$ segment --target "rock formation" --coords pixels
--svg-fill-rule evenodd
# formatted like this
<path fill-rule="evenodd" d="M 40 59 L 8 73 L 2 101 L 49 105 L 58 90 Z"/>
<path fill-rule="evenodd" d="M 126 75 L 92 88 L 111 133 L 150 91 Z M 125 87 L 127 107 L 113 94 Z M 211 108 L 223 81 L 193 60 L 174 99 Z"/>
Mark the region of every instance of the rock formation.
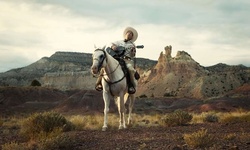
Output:
<path fill-rule="evenodd" d="M 92 64 L 92 54 L 85 53 L 67 52 L 57 52 L 50 57 L 44 57 L 37 61 L 25 67 L 11 70 L 4 73 L 0 73 L 0 86 L 29 86 L 33 80 L 39 81 L 42 85 L 44 87 L 56 88 L 61 90 L 78 89 L 94 89 L 94 85 L 97 79 L 93 77 L 90 72 L 90 68 Z M 136 58 L 137 70 L 142 73 L 146 70 L 148 70 L 154 66 L 157 62 L 152 60 L 141 58 Z"/>
<path fill-rule="evenodd" d="M 172 57 L 172 45 L 164 47 L 164 54 L 162 51 L 157 61 L 141 58 L 136 58 L 136 70 L 140 73 L 139 86 L 136 96 L 159 97 L 188 97 L 200 99 L 204 99 L 221 96 L 245 84 L 249 84 L 250 80 L 250 68 L 241 65 L 235 66 L 231 66 L 224 64 L 218 64 L 214 66 L 204 67 L 197 63 L 186 51 L 178 51 L 175 57 Z M 94 89 L 96 78 L 93 78 L 90 72 L 90 68 L 92 63 L 92 54 L 69 52 L 57 52 L 50 57 L 44 57 L 28 66 L 21 68 L 11 70 L 4 73 L 0 73 L 0 86 L 29 86 L 33 80 L 37 80 L 44 87 L 49 87 L 62 90 L 77 89 Z"/>
<path fill-rule="evenodd" d="M 222 71 L 223 72 L 211 68 L 219 68 L 215 66 L 206 68 L 202 66 L 194 60 L 192 58 L 187 52 L 183 51 L 178 51 L 176 56 L 174 57 L 171 56 L 172 46 L 165 46 L 165 53 L 161 52 L 157 63 L 154 68 L 151 69 L 147 75 L 142 76 L 139 83 L 139 89 L 137 94 L 138 96 L 145 95 L 148 97 L 166 97 L 170 96 L 179 97 L 190 97 L 200 99 L 205 99 L 210 97 L 214 97 L 221 96 L 229 91 L 241 86 L 245 83 L 249 83 L 250 76 L 248 68 L 243 66 L 229 66 L 227 65 L 223 67 L 229 68 Z"/>

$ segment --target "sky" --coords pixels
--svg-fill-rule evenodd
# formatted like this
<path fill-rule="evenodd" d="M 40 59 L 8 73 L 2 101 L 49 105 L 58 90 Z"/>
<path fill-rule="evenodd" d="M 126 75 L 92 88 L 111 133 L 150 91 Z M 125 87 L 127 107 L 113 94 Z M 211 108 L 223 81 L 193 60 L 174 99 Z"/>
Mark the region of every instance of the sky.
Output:
<path fill-rule="evenodd" d="M 0 72 L 4 72 L 16 68 L 24 67 L 31 64 L 44 57 L 49 57 L 58 51 L 92 53 L 96 47 L 102 47 L 114 41 L 123 40 L 123 31 L 126 27 L 130 26 L 135 28 L 139 35 L 135 44 L 140 45 L 144 45 L 144 49 L 138 49 L 136 57 L 158 60 L 161 52 L 164 52 L 164 48 L 170 44 L 172 47 L 172 57 L 176 57 L 177 51 L 185 51 L 192 56 L 192 58 L 203 66 L 211 66 L 220 63 L 224 63 L 230 65 L 237 65 L 241 64 L 250 67 L 250 21 L 249 17 L 250 11 L 250 0 L 137 0 L 74 0 L 0 0 Z"/>

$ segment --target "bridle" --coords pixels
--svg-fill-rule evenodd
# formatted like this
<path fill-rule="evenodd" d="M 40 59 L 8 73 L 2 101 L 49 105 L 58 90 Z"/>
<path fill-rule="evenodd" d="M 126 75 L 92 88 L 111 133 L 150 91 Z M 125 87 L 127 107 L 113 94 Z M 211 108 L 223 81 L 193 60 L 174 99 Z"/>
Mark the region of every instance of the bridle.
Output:
<path fill-rule="evenodd" d="M 102 51 L 104 54 L 104 55 L 101 59 L 101 60 L 95 57 L 94 59 L 93 57 L 93 62 L 95 60 L 99 62 L 98 65 L 98 73 L 101 69 L 105 58 L 106 60 L 106 64 L 107 62 L 106 52 L 104 50 L 100 49 L 96 49 L 94 52 L 98 51 Z"/>

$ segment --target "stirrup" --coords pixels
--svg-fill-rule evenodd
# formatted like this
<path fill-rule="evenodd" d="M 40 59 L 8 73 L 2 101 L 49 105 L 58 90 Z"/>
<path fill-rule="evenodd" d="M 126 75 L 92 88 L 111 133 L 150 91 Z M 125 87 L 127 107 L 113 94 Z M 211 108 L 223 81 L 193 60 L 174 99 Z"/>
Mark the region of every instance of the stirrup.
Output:
<path fill-rule="evenodd" d="M 136 90 L 133 86 L 128 88 L 128 92 L 129 94 L 133 94 L 137 91 Z"/>
<path fill-rule="evenodd" d="M 98 91 L 102 91 L 103 89 L 103 87 L 99 84 L 95 86 L 95 89 Z"/>

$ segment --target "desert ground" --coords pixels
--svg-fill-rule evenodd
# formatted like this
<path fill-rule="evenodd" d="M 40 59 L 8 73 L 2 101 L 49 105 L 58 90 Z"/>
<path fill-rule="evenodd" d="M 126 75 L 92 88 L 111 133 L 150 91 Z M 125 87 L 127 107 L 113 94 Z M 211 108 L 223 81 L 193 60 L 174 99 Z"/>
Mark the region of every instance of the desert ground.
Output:
<path fill-rule="evenodd" d="M 26 117 L 35 112 L 55 111 L 65 116 L 74 116 L 78 115 L 83 116 L 91 115 L 100 117 L 95 128 L 84 128 L 63 132 L 63 135 L 67 140 L 66 144 L 55 149 L 69 149 L 80 150 L 91 149 L 95 150 L 100 149 L 104 150 L 119 149 L 137 150 L 141 149 L 154 149 L 159 150 L 163 149 L 178 150 L 205 149 L 221 149 L 226 150 L 231 149 L 235 149 L 243 150 L 250 149 L 250 118 L 238 121 L 220 122 L 192 122 L 184 125 L 170 126 L 165 126 L 159 123 L 156 117 L 160 118 L 165 115 L 173 112 L 178 109 L 189 112 L 193 114 L 199 114 L 207 112 L 224 113 L 231 113 L 235 112 L 248 114 L 250 104 L 248 96 L 239 100 L 228 97 L 206 102 L 199 100 L 184 98 L 138 98 L 135 103 L 133 116 L 135 118 L 132 124 L 126 129 L 118 130 L 118 114 L 117 109 L 114 103 L 110 104 L 111 109 L 110 114 L 114 117 L 110 117 L 112 124 L 106 132 L 101 131 L 103 108 L 103 102 L 101 97 L 101 93 L 94 91 L 86 91 L 82 90 L 68 91 L 66 96 L 58 91 L 53 90 L 54 95 L 49 91 L 39 89 L 40 94 L 40 100 L 32 101 L 37 98 L 35 92 L 28 90 L 34 99 L 20 102 L 20 95 L 27 98 L 27 91 L 21 91 L 15 92 L 12 88 L 12 92 L 5 92 L 0 99 L 4 100 L 0 105 L 1 116 L 0 133 L 0 148 L 4 149 L 12 147 L 16 144 L 20 146 L 20 144 L 29 149 L 39 149 L 36 142 L 23 136 L 20 133 L 21 128 L 19 124 L 15 123 L 16 118 L 21 119 Z M 207 145 L 199 147 L 194 147 L 184 139 L 186 134 L 191 134 L 206 130 L 207 140 L 212 139 Z M 43 101 L 42 99 L 48 99 L 54 97 L 53 101 Z M 8 99 L 16 99 L 15 103 L 8 101 Z M 20 94 L 15 98 L 15 93 Z M 144 116 L 152 116 L 147 118 Z M 9 143 L 9 147 L 5 145 Z M 26 95 L 22 95 L 24 92 Z"/>

